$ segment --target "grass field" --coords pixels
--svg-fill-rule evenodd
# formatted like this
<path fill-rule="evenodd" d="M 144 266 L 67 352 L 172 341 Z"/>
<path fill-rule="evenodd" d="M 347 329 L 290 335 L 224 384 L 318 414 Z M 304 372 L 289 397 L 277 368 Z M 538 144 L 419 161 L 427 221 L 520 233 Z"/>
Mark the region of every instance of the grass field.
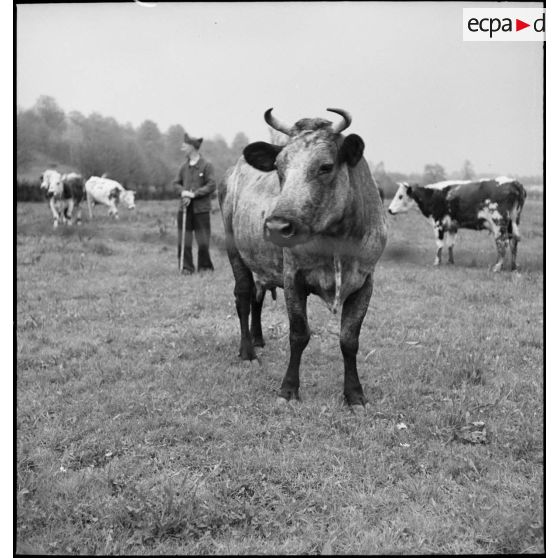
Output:
<path fill-rule="evenodd" d="M 220 213 L 213 213 L 213 274 L 183 278 L 176 272 L 175 202 L 140 202 L 134 215 L 122 209 L 120 222 L 110 221 L 99 209 L 97 219 L 78 228 L 53 230 L 47 204 L 19 204 L 17 208 L 17 551 L 50 554 L 138 554 L 523 553 L 544 552 L 543 497 L 543 214 L 541 201 L 527 201 L 522 218 L 518 273 L 488 271 L 496 256 L 493 240 L 485 233 L 460 231 L 455 251 L 456 266 L 432 267 L 435 249 L 431 226 L 417 212 L 389 219 L 389 242 L 375 273 L 375 290 L 360 338 L 359 373 L 370 406 L 363 416 L 353 415 L 342 402 L 342 359 L 338 342 L 338 321 L 318 298 L 309 298 L 309 319 L 313 334 L 301 365 L 301 403 L 277 407 L 274 402 L 288 358 L 288 324 L 282 291 L 276 302 L 266 299 L 262 320 L 267 346 L 259 351 L 261 364 L 240 363 L 232 274 L 223 247 Z M 486 440 L 468 437 L 467 428 L 480 420 L 485 424 Z"/>

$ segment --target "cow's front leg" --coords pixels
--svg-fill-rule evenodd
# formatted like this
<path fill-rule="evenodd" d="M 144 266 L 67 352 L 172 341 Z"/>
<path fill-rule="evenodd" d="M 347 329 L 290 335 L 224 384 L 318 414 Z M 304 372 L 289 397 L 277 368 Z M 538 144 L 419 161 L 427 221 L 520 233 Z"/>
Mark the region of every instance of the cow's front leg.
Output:
<path fill-rule="evenodd" d="M 111 216 L 116 220 L 118 220 L 118 210 L 116 205 L 112 199 L 109 204 L 109 216 Z"/>
<path fill-rule="evenodd" d="M 352 294 L 345 300 L 342 311 L 341 321 L 340 344 L 344 360 L 344 395 L 347 402 L 350 406 L 365 406 L 367 401 L 364 395 L 357 371 L 356 360 L 359 344 L 360 329 L 368 308 L 373 289 L 373 276 L 369 275 L 361 288 Z"/>
<path fill-rule="evenodd" d="M 518 244 L 521 238 L 520 236 L 519 229 L 516 222 L 512 222 L 511 229 L 512 227 L 512 232 L 509 240 L 510 244 L 511 266 L 511 271 L 516 271 L 518 268 L 516 261 Z"/>
<path fill-rule="evenodd" d="M 59 222 L 59 215 L 58 211 L 54 197 L 51 197 L 49 201 L 49 205 L 51 212 L 53 216 L 53 227 L 57 229 Z"/>
<path fill-rule="evenodd" d="M 436 256 L 434 262 L 433 266 L 439 266 L 441 262 L 442 255 L 442 251 L 444 244 L 444 230 L 440 223 L 435 222 L 433 226 L 434 226 L 434 231 L 437 250 Z"/>
<path fill-rule="evenodd" d="M 507 235 L 505 231 L 500 230 L 495 238 L 495 240 L 497 251 L 498 259 L 495 265 L 493 266 L 492 271 L 499 272 L 502 268 L 505 257 L 506 252 L 509 242 Z"/>
<path fill-rule="evenodd" d="M 293 398 L 300 399 L 299 392 L 300 380 L 299 375 L 299 371 L 302 354 L 308 343 L 310 338 L 310 332 L 307 319 L 307 294 L 301 279 L 295 275 L 284 275 L 284 285 L 285 299 L 288 313 L 290 330 L 289 341 L 290 339 L 290 357 L 288 367 L 280 388 L 279 396 L 289 401 Z"/>

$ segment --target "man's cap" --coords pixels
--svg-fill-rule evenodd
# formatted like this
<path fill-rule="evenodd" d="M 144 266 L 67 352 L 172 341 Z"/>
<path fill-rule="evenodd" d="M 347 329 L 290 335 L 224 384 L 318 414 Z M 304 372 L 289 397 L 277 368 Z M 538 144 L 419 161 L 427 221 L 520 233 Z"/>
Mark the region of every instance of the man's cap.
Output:
<path fill-rule="evenodd" d="M 184 143 L 189 144 L 196 148 L 197 149 L 199 149 L 203 141 L 203 138 L 193 138 L 188 135 L 188 133 L 184 133 Z"/>

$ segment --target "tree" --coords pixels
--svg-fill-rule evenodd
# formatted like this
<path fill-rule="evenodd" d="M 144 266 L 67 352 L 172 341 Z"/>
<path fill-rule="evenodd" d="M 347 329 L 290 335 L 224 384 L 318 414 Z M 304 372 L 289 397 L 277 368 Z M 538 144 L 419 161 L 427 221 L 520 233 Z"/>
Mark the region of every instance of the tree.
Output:
<path fill-rule="evenodd" d="M 471 180 L 475 178 L 475 174 L 473 166 L 471 162 L 467 159 L 464 163 L 462 168 L 461 175 L 463 180 Z"/>
<path fill-rule="evenodd" d="M 140 126 L 137 132 L 138 140 L 146 146 L 151 151 L 159 153 L 163 151 L 163 137 L 156 123 L 150 120 L 145 120 Z"/>
<path fill-rule="evenodd" d="M 426 164 L 424 168 L 423 177 L 423 184 L 430 184 L 442 181 L 446 179 L 446 173 L 444 167 L 441 165 L 436 163 L 434 164 Z"/>
<path fill-rule="evenodd" d="M 52 97 L 43 95 L 39 97 L 35 105 L 35 111 L 44 121 L 50 130 L 55 133 L 60 134 L 64 131 L 66 124 L 65 113 L 58 105 L 56 101 Z"/>
<path fill-rule="evenodd" d="M 179 164 L 184 157 L 180 149 L 183 143 L 185 130 L 180 124 L 170 126 L 164 137 L 164 153 L 167 160 L 172 163 Z"/>

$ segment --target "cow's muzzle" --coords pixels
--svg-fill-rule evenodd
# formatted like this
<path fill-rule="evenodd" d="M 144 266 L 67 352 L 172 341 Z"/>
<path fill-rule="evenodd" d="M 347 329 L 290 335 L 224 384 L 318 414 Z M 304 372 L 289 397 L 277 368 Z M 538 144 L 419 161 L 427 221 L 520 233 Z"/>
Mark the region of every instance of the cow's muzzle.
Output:
<path fill-rule="evenodd" d="M 265 220 L 264 227 L 264 238 L 281 247 L 291 247 L 307 241 L 309 236 L 307 228 L 292 220 L 281 217 L 270 217 Z"/>

